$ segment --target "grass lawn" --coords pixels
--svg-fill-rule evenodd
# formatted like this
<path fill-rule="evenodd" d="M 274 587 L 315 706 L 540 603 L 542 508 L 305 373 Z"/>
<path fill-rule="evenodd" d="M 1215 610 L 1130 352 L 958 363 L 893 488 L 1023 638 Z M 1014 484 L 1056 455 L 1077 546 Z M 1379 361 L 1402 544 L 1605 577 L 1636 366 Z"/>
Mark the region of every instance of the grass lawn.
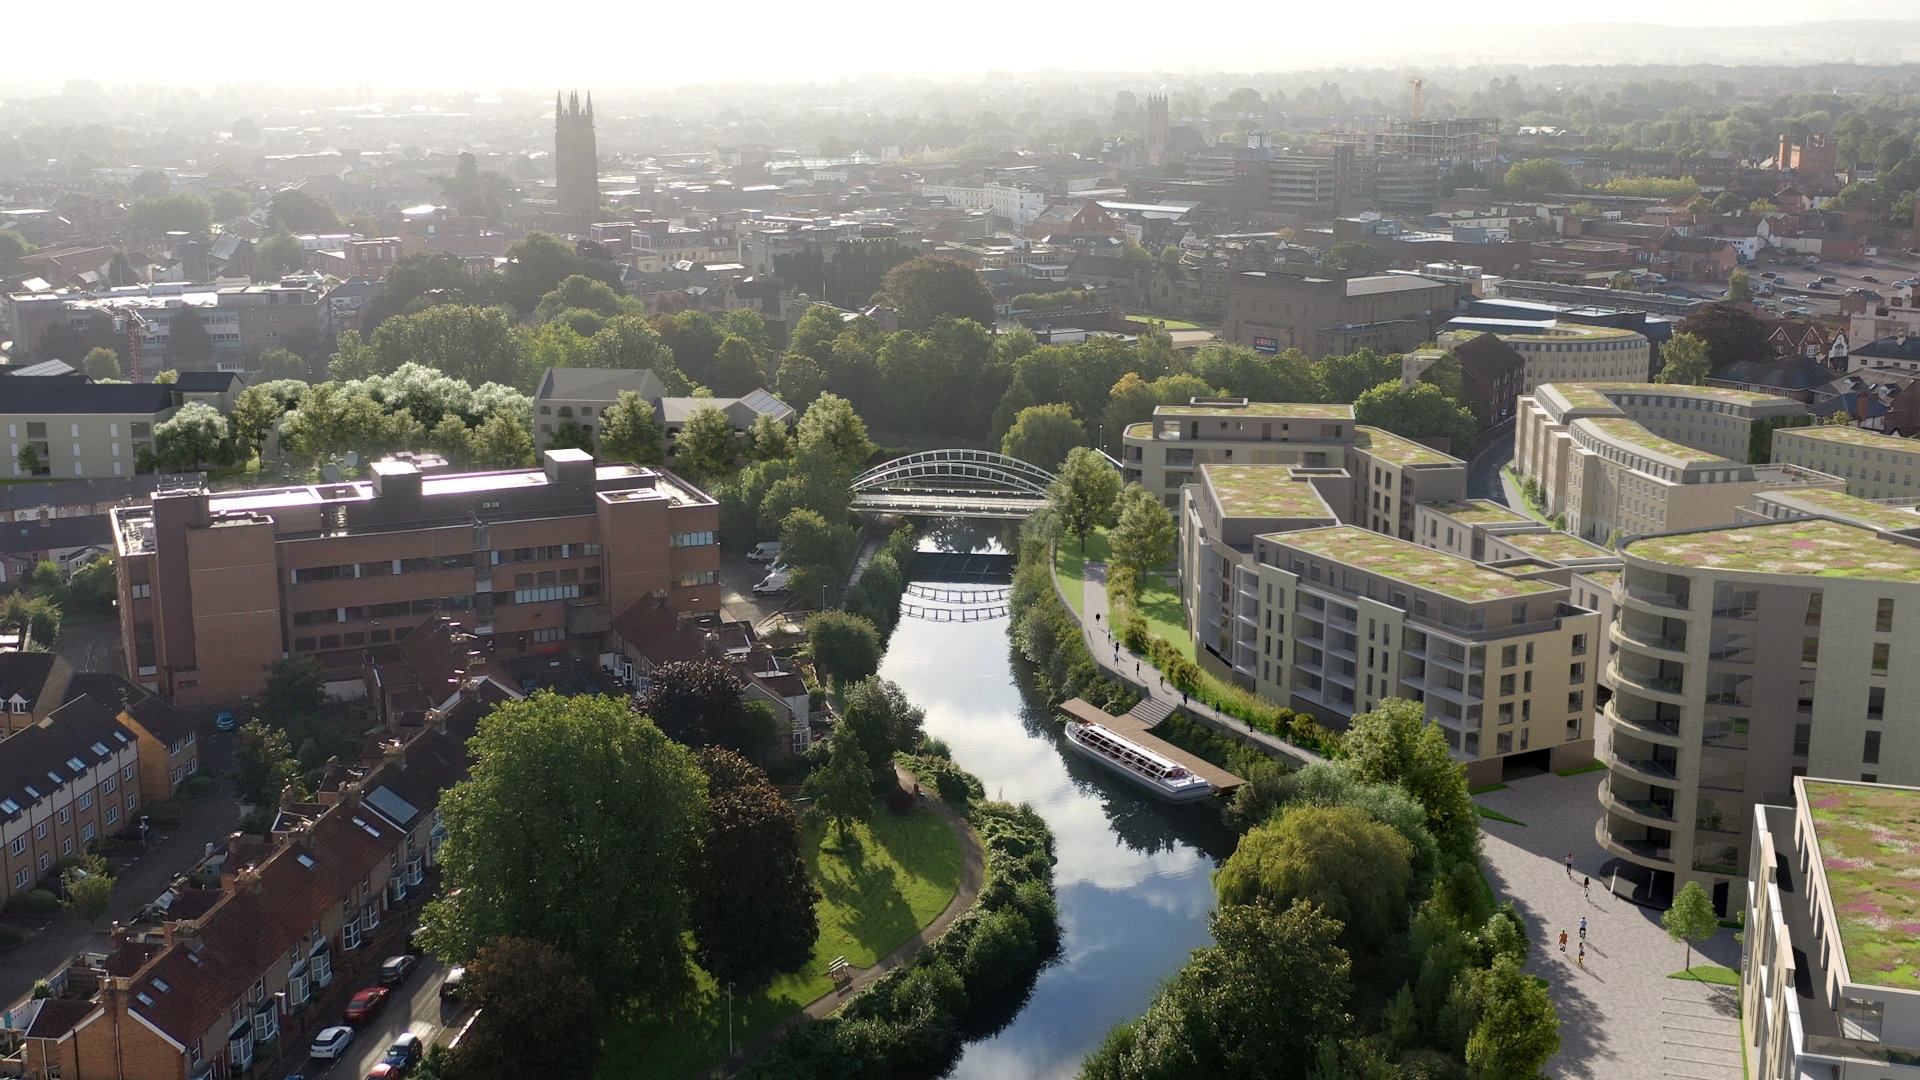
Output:
<path fill-rule="evenodd" d="M 1141 575 L 1140 600 L 1141 614 L 1147 619 L 1151 632 L 1163 638 L 1190 660 L 1194 657 L 1192 638 L 1187 629 L 1177 590 L 1170 582 L 1173 576 L 1170 572 L 1165 576 L 1155 573 Z"/>
<path fill-rule="evenodd" d="M 1547 518 L 1524 498 L 1522 479 L 1514 471 L 1511 465 L 1502 467 L 1502 473 L 1512 482 L 1514 491 L 1520 494 L 1519 505 L 1513 508 L 1543 524 L 1550 524 Z"/>
<path fill-rule="evenodd" d="M 1508 787 L 1503 783 L 1497 783 L 1469 789 L 1469 795 L 1472 796 L 1499 790 L 1504 790 Z"/>
<path fill-rule="evenodd" d="M 1476 803 L 1475 807 L 1480 816 L 1525 827 L 1525 823 L 1509 816 Z"/>
<path fill-rule="evenodd" d="M 1606 769 L 1604 762 L 1597 759 L 1582 766 L 1562 771 L 1557 774 L 1562 777 L 1570 777 Z"/>
<path fill-rule="evenodd" d="M 1682 979 L 1720 985 L 1739 986 L 1739 975 L 1735 970 L 1717 965 L 1701 965 L 1667 976 L 1673 979 Z"/>
<path fill-rule="evenodd" d="M 735 1046 L 760 1035 L 833 988 L 826 969 L 842 955 L 855 967 L 870 967 L 936 918 L 955 895 L 962 875 L 958 838 L 935 813 L 922 807 L 901 817 L 877 808 L 873 822 L 855 827 L 845 842 L 834 841 L 819 822 L 810 824 L 802 832 L 802 848 L 810 874 L 824 897 L 816 907 L 821 932 L 808 965 L 751 994 L 737 993 L 732 1003 Z M 672 1018 L 642 1022 L 621 1018 L 609 1022 L 599 1076 L 612 1080 L 680 1080 L 695 1076 L 727 1057 L 727 994 L 703 972 L 694 999 Z"/>
<path fill-rule="evenodd" d="M 1075 615 L 1083 617 L 1085 612 L 1084 591 L 1084 562 L 1077 541 L 1068 539 L 1057 545 L 1054 552 L 1054 574 Z"/>

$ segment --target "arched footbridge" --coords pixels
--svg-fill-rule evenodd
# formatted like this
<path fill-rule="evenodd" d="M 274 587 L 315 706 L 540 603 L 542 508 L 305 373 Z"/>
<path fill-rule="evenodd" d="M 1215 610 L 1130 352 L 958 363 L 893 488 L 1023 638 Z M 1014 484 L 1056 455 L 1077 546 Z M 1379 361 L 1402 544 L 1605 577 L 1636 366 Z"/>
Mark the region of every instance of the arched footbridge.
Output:
<path fill-rule="evenodd" d="M 1025 461 L 990 451 L 966 449 L 943 449 L 916 453 L 884 463 L 857 476 L 852 483 L 854 510 L 911 515 L 1021 519 L 1044 505 L 1053 474 Z"/>

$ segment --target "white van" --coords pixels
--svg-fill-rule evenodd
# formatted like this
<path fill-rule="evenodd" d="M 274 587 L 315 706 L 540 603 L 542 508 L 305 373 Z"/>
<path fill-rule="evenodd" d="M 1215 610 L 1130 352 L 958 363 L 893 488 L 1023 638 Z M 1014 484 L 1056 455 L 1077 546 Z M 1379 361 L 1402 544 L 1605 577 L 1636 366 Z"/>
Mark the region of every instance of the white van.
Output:
<path fill-rule="evenodd" d="M 753 586 L 752 591 L 757 594 L 770 594 L 788 591 L 791 572 L 788 568 L 775 564 L 765 579 Z"/>
<path fill-rule="evenodd" d="M 781 544 L 778 540 L 758 543 L 746 556 L 747 560 L 759 562 L 777 562 L 781 549 Z"/>

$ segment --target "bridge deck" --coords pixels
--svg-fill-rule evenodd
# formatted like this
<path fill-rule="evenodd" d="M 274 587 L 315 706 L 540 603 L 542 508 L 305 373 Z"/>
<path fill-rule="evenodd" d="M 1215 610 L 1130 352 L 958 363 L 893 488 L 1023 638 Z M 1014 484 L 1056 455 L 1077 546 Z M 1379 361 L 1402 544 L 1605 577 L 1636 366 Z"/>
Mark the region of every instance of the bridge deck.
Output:
<path fill-rule="evenodd" d="M 1117 734 L 1181 765 L 1209 783 L 1218 795 L 1229 795 L 1245 784 L 1245 780 L 1182 748 L 1151 734 L 1152 725 L 1145 718 L 1131 713 L 1116 717 L 1081 699 L 1075 698 L 1061 703 L 1059 709 L 1073 719 L 1098 724 Z"/>

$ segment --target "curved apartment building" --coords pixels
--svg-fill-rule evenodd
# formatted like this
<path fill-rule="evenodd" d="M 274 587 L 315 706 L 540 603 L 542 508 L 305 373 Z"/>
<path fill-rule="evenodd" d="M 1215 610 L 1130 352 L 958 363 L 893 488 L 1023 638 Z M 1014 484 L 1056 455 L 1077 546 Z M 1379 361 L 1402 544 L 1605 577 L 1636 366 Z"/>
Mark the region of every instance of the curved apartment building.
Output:
<path fill-rule="evenodd" d="M 1651 356 L 1649 338 L 1636 331 L 1613 327 L 1560 322 L 1544 327 L 1534 323 L 1515 323 L 1512 328 L 1488 330 L 1524 357 L 1524 392 L 1531 393 L 1539 386 L 1555 383 L 1634 382 L 1649 378 Z M 1475 331 L 1453 331 L 1442 336 L 1438 344 L 1449 349 L 1475 335 Z"/>
<path fill-rule="evenodd" d="M 1654 903 L 1661 903 L 1688 880 L 1699 881 L 1724 912 L 1744 901 L 1753 804 L 1787 804 L 1796 775 L 1906 784 L 1920 780 L 1920 731 L 1888 720 L 1920 711 L 1920 682 L 1899 675 L 1920 668 L 1920 540 L 1822 517 L 1653 535 L 1622 545 L 1623 571 L 1614 586 L 1606 680 L 1613 691 L 1598 720 L 1596 754 L 1609 766 L 1595 837 Z"/>

